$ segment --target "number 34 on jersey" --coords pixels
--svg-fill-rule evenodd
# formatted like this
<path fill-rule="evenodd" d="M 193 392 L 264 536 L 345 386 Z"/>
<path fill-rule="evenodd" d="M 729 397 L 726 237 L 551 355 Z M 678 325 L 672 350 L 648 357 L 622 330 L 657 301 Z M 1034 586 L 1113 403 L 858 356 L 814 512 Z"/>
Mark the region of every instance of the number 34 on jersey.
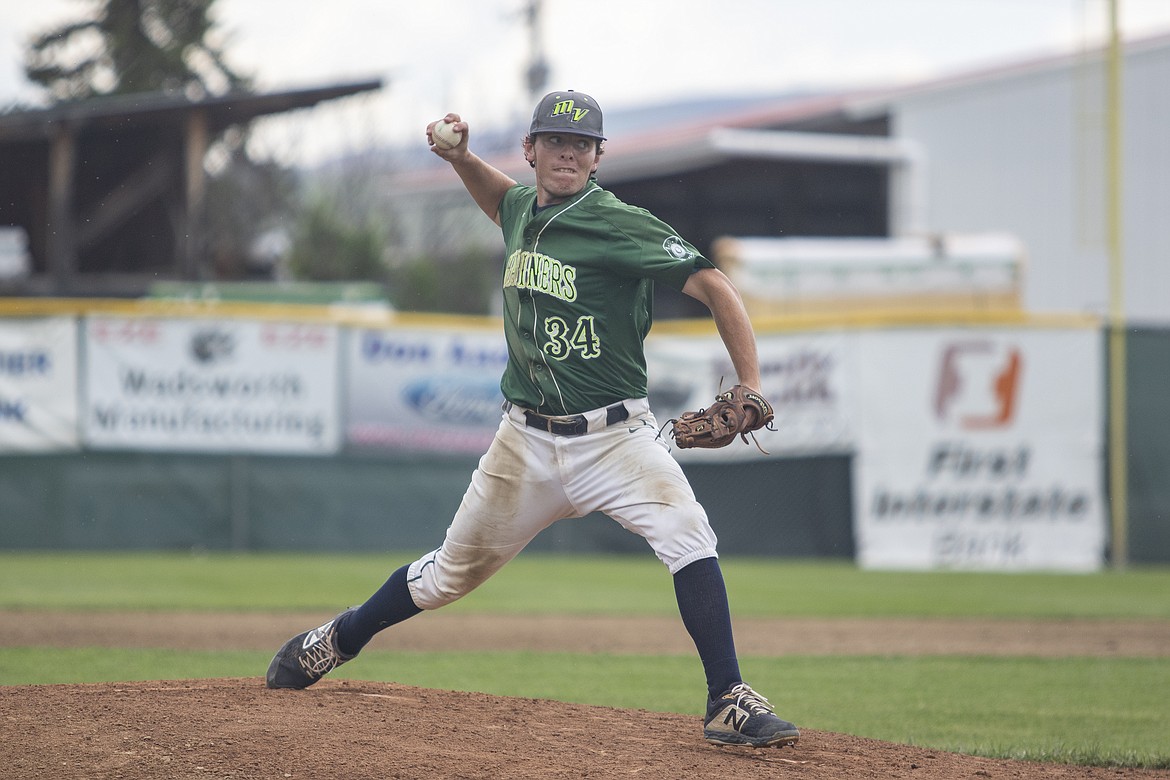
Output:
<path fill-rule="evenodd" d="M 593 316 L 580 316 L 573 326 L 560 317 L 552 316 L 544 319 L 544 331 L 548 339 L 543 345 L 543 351 L 551 358 L 562 361 L 574 351 L 578 352 L 582 359 L 591 359 L 601 356 L 600 339 L 597 335 Z"/>

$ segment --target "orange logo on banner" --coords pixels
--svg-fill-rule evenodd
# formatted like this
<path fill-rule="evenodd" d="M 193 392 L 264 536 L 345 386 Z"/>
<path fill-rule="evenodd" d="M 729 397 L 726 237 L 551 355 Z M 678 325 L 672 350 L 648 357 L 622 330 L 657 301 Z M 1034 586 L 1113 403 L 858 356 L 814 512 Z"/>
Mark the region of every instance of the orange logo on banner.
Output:
<path fill-rule="evenodd" d="M 989 355 L 993 350 L 993 344 L 984 340 L 949 345 L 943 352 L 935 400 L 935 412 L 938 420 L 948 420 L 954 413 L 952 408 L 963 395 L 983 394 L 978 385 L 968 390 L 965 386 L 972 380 L 985 379 L 986 398 L 990 403 L 986 412 L 977 414 L 959 414 L 958 419 L 960 427 L 973 430 L 1005 427 L 1010 424 L 1015 414 L 1022 363 L 1021 354 L 1017 348 L 1008 348 L 1003 363 L 991 365 L 990 370 L 985 366 L 972 366 L 972 357 Z"/>

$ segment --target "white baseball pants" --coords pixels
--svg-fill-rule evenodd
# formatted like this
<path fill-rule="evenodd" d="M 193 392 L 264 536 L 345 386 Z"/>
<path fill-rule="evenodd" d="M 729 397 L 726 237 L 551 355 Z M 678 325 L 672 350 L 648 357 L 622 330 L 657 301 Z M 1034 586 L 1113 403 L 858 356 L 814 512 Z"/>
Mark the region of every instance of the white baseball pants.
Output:
<path fill-rule="evenodd" d="M 672 574 L 695 560 L 716 556 L 716 538 L 706 514 L 662 436 L 646 399 L 625 400 L 629 419 L 605 427 L 606 409 L 588 411 L 589 432 L 578 436 L 559 436 L 525 425 L 523 410 L 515 406 L 505 413 L 491 446 L 483 455 L 441 546 L 409 565 L 408 586 L 415 604 L 422 609 L 435 609 L 466 595 L 510 561 L 541 531 L 561 519 L 583 516 L 595 511 L 603 512 L 631 531 L 644 537 Z"/>

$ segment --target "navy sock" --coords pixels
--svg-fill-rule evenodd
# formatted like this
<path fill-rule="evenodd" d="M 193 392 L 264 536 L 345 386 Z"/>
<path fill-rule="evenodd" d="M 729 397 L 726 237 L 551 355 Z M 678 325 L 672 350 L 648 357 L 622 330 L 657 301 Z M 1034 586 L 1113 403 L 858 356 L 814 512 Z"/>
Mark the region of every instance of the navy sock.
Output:
<path fill-rule="evenodd" d="M 338 649 L 346 655 L 355 655 L 381 630 L 412 617 L 422 611 L 414 602 L 407 585 L 408 565 L 404 565 L 394 572 L 380 588 L 354 612 L 346 616 L 336 627 L 336 638 Z"/>
<path fill-rule="evenodd" d="M 741 681 L 732 628 L 726 589 L 718 560 L 713 557 L 695 561 L 674 574 L 675 593 L 683 623 L 695 644 L 704 667 L 710 698 L 714 699 L 733 685 Z"/>

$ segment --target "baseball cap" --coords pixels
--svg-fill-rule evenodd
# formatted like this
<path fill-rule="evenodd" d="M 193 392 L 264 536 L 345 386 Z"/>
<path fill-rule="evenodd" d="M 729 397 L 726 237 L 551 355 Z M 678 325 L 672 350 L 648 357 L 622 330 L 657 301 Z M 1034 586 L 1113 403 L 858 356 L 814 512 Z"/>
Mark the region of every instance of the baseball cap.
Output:
<path fill-rule="evenodd" d="M 572 133 L 604 140 L 601 108 L 592 97 L 584 93 L 571 90 L 550 92 L 541 99 L 533 113 L 529 134 L 556 132 Z"/>

